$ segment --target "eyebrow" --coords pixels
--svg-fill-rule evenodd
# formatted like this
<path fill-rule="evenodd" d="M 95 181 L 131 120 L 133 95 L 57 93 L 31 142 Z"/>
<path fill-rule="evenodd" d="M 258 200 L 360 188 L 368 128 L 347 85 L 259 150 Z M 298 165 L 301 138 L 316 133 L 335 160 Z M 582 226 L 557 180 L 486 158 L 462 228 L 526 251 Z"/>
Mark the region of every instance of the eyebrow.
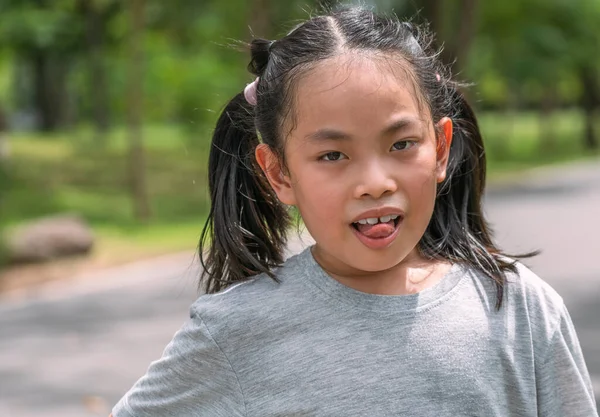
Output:
<path fill-rule="evenodd" d="M 315 141 L 328 140 L 348 140 L 352 139 L 351 135 L 339 130 L 328 128 L 323 128 L 306 135 L 306 139 Z M 419 120 L 411 117 L 407 117 L 396 120 L 382 131 L 381 134 L 383 136 L 398 132 L 398 131 L 405 130 L 419 126 L 420 124 Z"/>

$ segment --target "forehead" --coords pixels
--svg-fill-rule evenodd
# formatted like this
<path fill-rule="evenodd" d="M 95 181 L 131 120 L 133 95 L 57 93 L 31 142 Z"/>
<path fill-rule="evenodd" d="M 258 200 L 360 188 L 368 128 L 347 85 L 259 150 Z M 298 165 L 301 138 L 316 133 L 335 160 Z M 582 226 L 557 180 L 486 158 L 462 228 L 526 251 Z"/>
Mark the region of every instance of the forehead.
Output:
<path fill-rule="evenodd" d="M 334 124 L 351 129 L 355 127 L 367 125 L 372 126 L 387 122 L 396 115 L 411 116 L 422 121 L 426 120 L 428 113 L 421 103 L 412 74 L 407 64 L 398 59 L 367 53 L 348 53 L 321 61 L 303 75 L 298 82 L 295 94 L 295 109 L 296 129 L 312 128 L 316 125 L 329 125 Z"/>

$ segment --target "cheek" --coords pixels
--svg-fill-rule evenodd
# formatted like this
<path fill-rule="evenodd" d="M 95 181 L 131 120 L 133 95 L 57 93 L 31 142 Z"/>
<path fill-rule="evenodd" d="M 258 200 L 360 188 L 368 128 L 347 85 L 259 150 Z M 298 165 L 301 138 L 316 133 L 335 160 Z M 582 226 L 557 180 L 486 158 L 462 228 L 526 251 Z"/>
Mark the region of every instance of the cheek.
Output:
<path fill-rule="evenodd" d="M 340 217 L 342 210 L 343 199 L 340 193 L 340 187 L 335 185 L 332 181 L 307 181 L 305 177 L 305 181 L 299 181 L 294 186 L 294 191 L 297 198 L 298 206 L 305 221 L 314 221 L 327 222 Z"/>
<path fill-rule="evenodd" d="M 413 209 L 417 207 L 428 212 L 430 207 L 434 206 L 436 196 L 437 184 L 437 174 L 435 154 L 431 152 L 431 155 L 427 155 L 423 158 L 419 158 L 406 174 L 403 187 L 409 198 L 410 204 Z"/>
<path fill-rule="evenodd" d="M 334 181 L 322 171 L 312 166 L 308 165 L 309 169 L 297 169 L 303 167 L 297 166 L 290 166 L 293 177 L 292 186 L 298 209 L 305 223 L 312 233 L 319 235 L 323 233 L 330 235 L 335 233 L 331 226 L 339 225 L 340 219 L 344 219 L 344 192 L 343 188 L 338 181 Z"/>

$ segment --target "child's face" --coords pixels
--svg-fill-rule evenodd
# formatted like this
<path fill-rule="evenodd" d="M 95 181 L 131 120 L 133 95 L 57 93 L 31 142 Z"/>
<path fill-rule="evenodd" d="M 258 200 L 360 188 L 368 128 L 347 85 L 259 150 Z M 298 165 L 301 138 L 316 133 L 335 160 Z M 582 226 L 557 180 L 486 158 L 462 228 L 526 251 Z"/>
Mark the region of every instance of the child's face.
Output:
<path fill-rule="evenodd" d="M 446 163 L 451 137 L 451 121 L 446 118 L 439 123 L 443 133 L 437 139 L 430 115 L 424 104 L 420 106 L 415 97 L 415 88 L 401 64 L 380 59 L 374 60 L 357 54 L 349 59 L 344 56 L 321 62 L 298 82 L 296 91 L 294 127 L 286 142 L 285 151 L 287 170 L 282 170 L 266 146 L 257 148 L 257 157 L 263 167 L 270 165 L 267 176 L 282 202 L 297 206 L 309 231 L 316 241 L 314 253 L 317 259 L 339 273 L 375 272 L 393 268 L 408 257 L 419 256 L 415 248 L 425 231 L 432 215 L 436 194 L 436 185 L 445 178 Z M 368 219 L 380 218 L 378 225 L 356 223 Z M 438 139 L 448 146 L 437 149 Z"/>

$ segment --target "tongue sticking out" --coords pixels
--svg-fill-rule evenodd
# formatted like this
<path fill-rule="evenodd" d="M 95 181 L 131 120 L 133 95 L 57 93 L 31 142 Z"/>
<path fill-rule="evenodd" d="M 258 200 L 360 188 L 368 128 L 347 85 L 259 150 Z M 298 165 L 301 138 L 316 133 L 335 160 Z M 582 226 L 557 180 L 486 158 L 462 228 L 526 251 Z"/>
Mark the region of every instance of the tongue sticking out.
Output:
<path fill-rule="evenodd" d="M 374 225 L 369 224 L 365 224 L 355 223 L 356 227 L 360 233 L 370 238 L 384 238 L 391 235 L 395 229 L 395 224 L 394 220 L 390 220 L 389 222 L 385 223 L 378 223 Z"/>

